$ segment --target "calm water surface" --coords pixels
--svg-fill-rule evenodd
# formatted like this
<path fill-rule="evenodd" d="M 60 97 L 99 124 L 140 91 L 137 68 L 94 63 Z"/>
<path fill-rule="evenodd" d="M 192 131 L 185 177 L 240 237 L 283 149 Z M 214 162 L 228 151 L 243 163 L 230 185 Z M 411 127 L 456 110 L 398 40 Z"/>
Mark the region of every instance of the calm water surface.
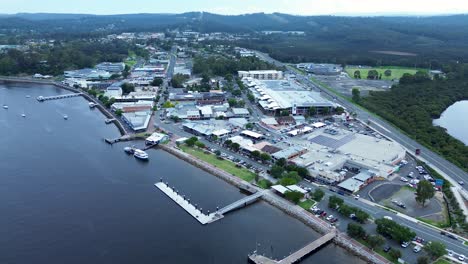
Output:
<path fill-rule="evenodd" d="M 460 101 L 455 103 L 449 107 L 444 111 L 439 119 L 434 120 L 434 124 L 443 128 L 447 129 L 447 133 L 463 142 L 466 145 L 468 145 L 468 100 Z"/>
<path fill-rule="evenodd" d="M 105 118 L 99 111 L 89 109 L 87 101 L 82 98 L 75 98 L 39 103 L 35 98 L 40 95 L 55 95 L 67 92 L 50 86 L 31 86 L 19 85 L 0 85 L 0 103 L 9 104 L 9 110 L 0 109 L 0 263 L 110 263 L 247 263 L 247 254 L 255 249 L 256 242 L 260 244 L 259 251 L 280 258 L 318 237 L 317 233 L 263 201 L 228 215 L 222 220 L 206 226 L 201 225 L 153 186 L 162 176 L 204 208 L 209 209 L 228 204 L 243 196 L 237 189 L 221 180 L 160 150 L 149 150 L 150 162 L 142 163 L 122 151 L 125 144 L 110 146 L 103 142 L 103 138 L 119 136 L 118 131 L 113 125 L 104 125 Z M 340 248 L 331 244 L 306 259 L 302 263 L 363 263 Z M 68 120 L 63 119 L 64 114 L 68 115 Z"/>

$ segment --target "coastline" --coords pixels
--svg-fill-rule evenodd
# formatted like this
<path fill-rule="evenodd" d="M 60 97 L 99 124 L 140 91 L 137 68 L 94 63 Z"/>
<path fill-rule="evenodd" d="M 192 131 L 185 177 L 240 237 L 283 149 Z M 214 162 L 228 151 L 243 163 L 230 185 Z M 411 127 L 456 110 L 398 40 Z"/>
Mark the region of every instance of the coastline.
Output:
<path fill-rule="evenodd" d="M 160 144 L 158 147 L 167 152 L 207 172 L 247 192 L 254 193 L 261 189 L 220 169 L 193 156 L 175 148 L 169 145 Z M 278 197 L 273 192 L 269 192 L 261 198 L 266 202 L 294 218 L 300 221 L 320 234 L 335 230 L 328 225 L 328 223 L 314 216 L 300 207 Z M 364 246 L 343 234 L 338 232 L 338 235 L 334 238 L 334 243 L 339 246 L 358 257 L 370 263 L 383 264 L 392 263 L 381 256 L 371 251 Z M 40 84 L 43 85 L 51 85 L 76 93 L 81 93 L 86 100 L 95 103 L 101 112 L 108 118 L 115 118 L 115 116 L 103 106 L 97 100 L 86 93 L 74 88 L 52 81 L 38 80 L 15 77 L 8 77 L 0 76 L 0 82 Z M 114 122 L 122 136 L 129 135 L 124 127 L 117 118 Z"/>
<path fill-rule="evenodd" d="M 289 202 L 281 199 L 271 192 L 267 192 L 261 199 L 308 226 L 320 234 L 323 234 L 335 229 L 330 228 L 329 224 L 311 214 L 300 207 Z M 159 145 L 158 147 L 167 152 L 225 181 L 243 190 L 251 191 L 253 190 L 258 191 L 260 189 L 228 173 L 182 151 L 168 145 Z M 346 234 L 340 233 L 334 240 L 334 243 L 362 259 L 370 263 L 383 264 L 387 264 L 391 262 L 350 238 Z"/>
<path fill-rule="evenodd" d="M 84 91 L 79 90 L 62 84 L 54 81 L 42 80 L 38 80 L 18 77 L 14 77 L 0 76 L 0 82 L 9 83 L 26 83 L 35 84 L 48 85 L 52 85 L 59 88 L 70 91 L 74 93 L 81 93 L 82 95 L 87 101 L 95 103 L 100 112 L 110 119 L 113 118 L 112 124 L 113 122 L 118 129 L 122 137 L 129 134 L 126 130 L 124 126 L 116 116 L 115 116 L 108 110 L 96 99 L 91 96 Z"/>

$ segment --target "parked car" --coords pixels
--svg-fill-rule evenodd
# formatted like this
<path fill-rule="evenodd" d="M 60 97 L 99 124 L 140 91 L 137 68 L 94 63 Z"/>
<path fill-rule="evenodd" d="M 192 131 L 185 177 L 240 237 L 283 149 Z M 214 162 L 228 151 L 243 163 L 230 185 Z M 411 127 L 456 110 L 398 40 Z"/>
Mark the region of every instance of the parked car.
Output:
<path fill-rule="evenodd" d="M 329 215 L 326 219 L 328 221 L 329 221 L 335 217 L 333 215 Z"/>
<path fill-rule="evenodd" d="M 404 182 L 408 182 L 408 180 L 406 178 L 402 177 L 399 179 Z"/>
<path fill-rule="evenodd" d="M 384 247 L 383 250 L 385 252 L 389 252 L 392 248 L 388 245 Z"/>
<path fill-rule="evenodd" d="M 417 247 L 416 245 L 413 249 L 413 252 L 417 253 L 421 251 L 421 247 L 417 245 Z"/>
<path fill-rule="evenodd" d="M 414 172 L 410 172 L 407 177 L 412 178 L 413 178 L 414 174 Z"/>
<path fill-rule="evenodd" d="M 407 248 L 409 246 L 410 242 L 403 242 L 401 245 L 402 248 Z"/>
<path fill-rule="evenodd" d="M 458 258 L 460 261 L 464 261 L 465 260 L 465 256 L 463 255 L 459 255 Z"/>

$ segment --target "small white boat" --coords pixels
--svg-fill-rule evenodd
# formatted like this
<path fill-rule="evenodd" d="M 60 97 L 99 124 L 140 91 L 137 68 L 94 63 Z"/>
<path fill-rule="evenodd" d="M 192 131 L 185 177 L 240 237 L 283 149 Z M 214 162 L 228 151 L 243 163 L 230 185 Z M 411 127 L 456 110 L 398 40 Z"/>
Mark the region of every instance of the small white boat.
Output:
<path fill-rule="evenodd" d="M 67 117 L 69 116 L 65 115 L 62 117 L 66 120 L 69 118 Z"/>
<path fill-rule="evenodd" d="M 90 101 L 89 106 L 91 108 L 93 108 L 97 105 L 95 103 L 91 102 Z"/>
<path fill-rule="evenodd" d="M 8 105 L 3 105 L 4 110 L 5 109 L 8 109 Z"/>
<path fill-rule="evenodd" d="M 134 148 L 132 147 L 128 147 L 128 146 L 124 148 L 124 151 L 128 154 L 133 154 L 134 152 Z"/>
<path fill-rule="evenodd" d="M 24 113 L 20 116 L 25 117 L 26 117 L 26 115 Z"/>
<path fill-rule="evenodd" d="M 134 157 L 141 160 L 148 160 L 149 156 L 145 151 L 138 149 L 134 149 Z"/>
<path fill-rule="evenodd" d="M 30 95 L 26 95 L 26 98 L 30 98 L 31 96 Z"/>

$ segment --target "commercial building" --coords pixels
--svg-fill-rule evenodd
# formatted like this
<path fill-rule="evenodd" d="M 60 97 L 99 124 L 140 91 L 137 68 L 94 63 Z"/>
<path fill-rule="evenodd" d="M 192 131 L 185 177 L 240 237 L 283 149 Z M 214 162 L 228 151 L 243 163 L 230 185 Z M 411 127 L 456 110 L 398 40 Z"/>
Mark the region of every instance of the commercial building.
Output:
<path fill-rule="evenodd" d="M 85 69 L 74 70 L 70 71 L 64 71 L 64 74 L 65 78 L 73 78 L 78 79 L 93 80 L 108 79 L 112 76 L 110 72 L 96 69 L 85 68 Z"/>
<path fill-rule="evenodd" d="M 125 64 L 121 62 L 117 63 L 107 62 L 103 62 L 99 64 L 95 66 L 95 68 L 102 71 L 107 71 L 113 73 L 118 73 L 122 72 L 125 68 Z"/>
<path fill-rule="evenodd" d="M 246 118 L 250 116 L 250 112 L 245 108 L 232 108 L 231 110 L 233 114 L 233 117 L 242 117 Z"/>
<path fill-rule="evenodd" d="M 398 163 L 405 157 L 406 153 L 405 149 L 395 142 L 383 139 L 379 139 L 369 136 L 340 129 L 330 129 L 326 127 L 316 129 L 301 139 L 292 138 L 291 140 L 302 147 L 308 149 L 308 152 L 296 157 L 290 161 L 299 166 L 306 167 L 312 176 L 318 180 L 327 183 L 335 183 L 343 181 L 346 173 L 342 171 L 342 167 L 355 168 L 361 171 L 372 171 L 376 176 L 387 177 L 398 169 Z M 334 131 L 332 134 L 326 131 Z"/>
<path fill-rule="evenodd" d="M 297 66 L 299 68 L 303 68 L 307 72 L 319 75 L 337 75 L 341 74 L 342 71 L 343 73 L 343 69 L 341 65 L 331 64 L 317 64 L 311 63 L 309 64 L 301 64 Z"/>
<path fill-rule="evenodd" d="M 193 101 L 200 105 L 213 104 L 223 104 L 225 100 L 225 95 L 226 94 L 222 93 L 221 93 L 199 92 L 201 93 L 170 93 L 169 96 L 169 100 L 171 101 L 178 102 L 189 101 Z"/>
<path fill-rule="evenodd" d="M 238 74 L 239 78 L 251 78 L 261 80 L 276 80 L 283 79 L 283 73 L 282 71 L 270 70 L 259 70 L 257 71 L 238 71 Z"/>
<path fill-rule="evenodd" d="M 308 90 L 294 80 L 257 80 L 250 78 L 245 78 L 243 81 L 253 94 L 257 102 L 266 114 L 277 115 L 285 111 L 293 115 L 302 115 L 308 113 L 312 107 L 319 113 L 325 109 L 332 110 L 335 106 L 335 104 L 322 97 L 319 92 Z"/>
<path fill-rule="evenodd" d="M 117 102 L 113 104 L 112 103 L 111 110 L 113 111 L 120 110 L 125 113 L 131 112 L 150 111 L 151 111 L 154 105 L 154 102 L 150 101 L 138 101 L 134 102 Z"/>
<path fill-rule="evenodd" d="M 149 122 L 151 118 L 151 111 L 141 111 L 137 112 L 122 113 L 122 118 L 125 122 L 128 126 L 129 125 L 132 130 L 136 132 L 141 132 L 146 130 L 148 126 Z"/>
<path fill-rule="evenodd" d="M 168 135 L 156 132 L 154 132 L 150 137 L 146 138 L 145 143 L 149 145 L 156 144 L 158 144 L 162 142 L 167 140 L 169 138 Z"/>
<path fill-rule="evenodd" d="M 219 138 L 223 138 L 227 136 L 231 133 L 231 128 L 227 125 L 225 121 L 221 120 L 213 120 L 211 121 L 197 121 L 185 122 L 183 125 L 183 129 L 188 132 L 195 135 L 207 137 L 215 136 Z"/>

